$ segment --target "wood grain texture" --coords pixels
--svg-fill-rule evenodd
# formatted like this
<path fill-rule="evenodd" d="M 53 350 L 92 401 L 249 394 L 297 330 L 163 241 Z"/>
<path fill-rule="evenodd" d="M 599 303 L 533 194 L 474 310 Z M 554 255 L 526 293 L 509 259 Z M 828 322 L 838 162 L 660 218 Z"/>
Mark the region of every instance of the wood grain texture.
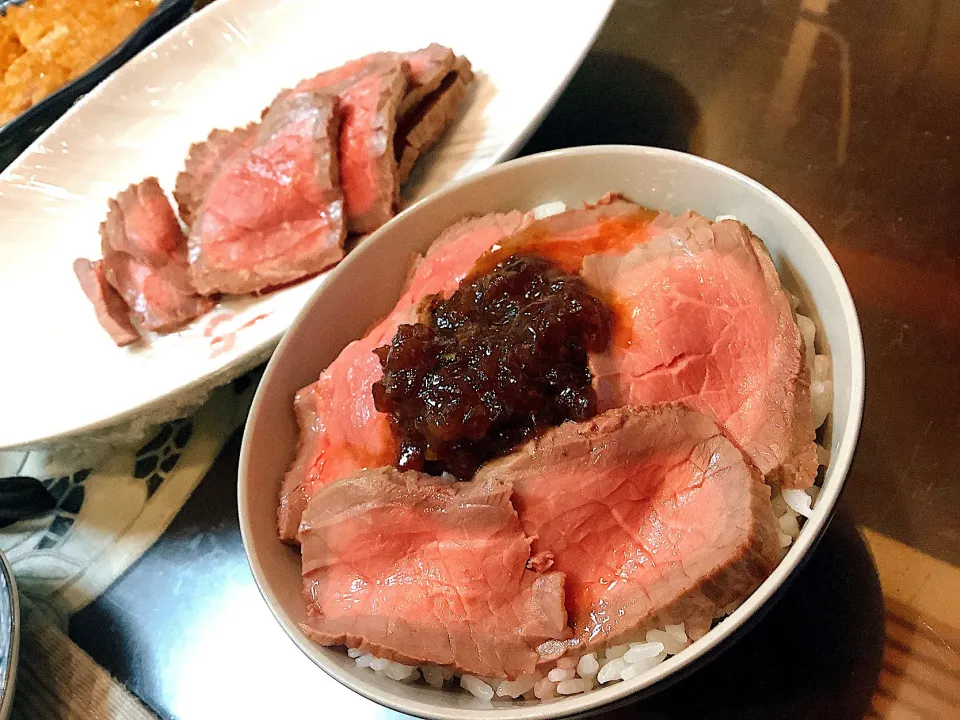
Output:
<path fill-rule="evenodd" d="M 881 581 L 886 608 L 883 666 L 878 681 L 869 716 L 889 720 L 943 720 L 960 718 L 960 569 L 952 566 L 874 531 L 864 529 L 863 534 L 872 552 Z"/>
<path fill-rule="evenodd" d="M 108 718 L 112 720 L 155 720 L 155 716 L 144 707 L 138 700 L 38 611 L 25 604 L 22 608 L 21 647 L 13 715 L 16 720 L 87 720 L 91 718 Z"/>

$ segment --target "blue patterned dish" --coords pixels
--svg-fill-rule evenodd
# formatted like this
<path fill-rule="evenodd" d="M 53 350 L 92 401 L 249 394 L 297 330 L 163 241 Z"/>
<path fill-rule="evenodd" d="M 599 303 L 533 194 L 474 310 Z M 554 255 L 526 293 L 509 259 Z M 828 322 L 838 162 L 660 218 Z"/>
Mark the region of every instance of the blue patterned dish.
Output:
<path fill-rule="evenodd" d="M 5 557 L 0 552 L 0 720 L 8 719 L 12 707 L 19 650 L 20 612 L 16 586 L 12 571 Z"/>

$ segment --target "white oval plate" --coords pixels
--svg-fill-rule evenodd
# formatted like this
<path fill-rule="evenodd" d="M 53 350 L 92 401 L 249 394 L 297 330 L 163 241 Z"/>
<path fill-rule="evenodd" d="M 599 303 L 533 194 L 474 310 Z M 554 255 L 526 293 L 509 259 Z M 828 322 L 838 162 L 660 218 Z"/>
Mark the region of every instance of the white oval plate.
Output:
<path fill-rule="evenodd" d="M 478 76 L 462 115 L 437 150 L 422 160 L 404 191 L 407 205 L 455 179 L 466 177 L 512 155 L 552 103 L 589 48 L 613 0 L 583 2 L 540 0 L 490 0 L 464 12 L 445 0 L 368 0 L 361 2 L 314 0 L 218 0 L 139 54 L 73 108 L 0 175 L 0 314 L 2 325 L 0 448 L 31 445 L 132 422 L 169 420 L 211 390 L 265 359 L 315 289 L 326 281 L 326 274 L 259 299 L 233 298 L 178 333 L 119 349 L 100 327 L 71 270 L 76 257 L 100 257 L 98 227 L 105 213 L 107 200 L 130 183 L 155 174 L 169 193 L 190 144 L 204 138 L 213 127 L 230 128 L 253 120 L 278 91 L 324 69 L 375 50 L 412 50 L 437 41 L 470 58 Z"/>

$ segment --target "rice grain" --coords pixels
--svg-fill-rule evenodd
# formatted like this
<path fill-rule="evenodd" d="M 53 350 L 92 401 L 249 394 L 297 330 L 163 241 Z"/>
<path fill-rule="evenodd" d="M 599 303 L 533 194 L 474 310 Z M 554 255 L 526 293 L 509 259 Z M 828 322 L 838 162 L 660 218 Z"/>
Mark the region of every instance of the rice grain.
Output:
<path fill-rule="evenodd" d="M 804 343 L 806 362 L 807 367 L 813 369 L 816 354 L 815 349 L 815 345 L 816 325 L 812 319 L 804 315 L 798 313 L 796 317 L 797 324 L 802 336 Z"/>
<path fill-rule="evenodd" d="M 829 462 L 830 453 L 828 449 L 821 445 L 817 443 L 816 448 L 817 456 L 819 465 L 826 466 Z"/>
<path fill-rule="evenodd" d="M 383 672 L 390 666 L 391 662 L 390 660 L 384 658 L 374 657 L 370 662 L 369 667 L 378 672 Z"/>
<path fill-rule="evenodd" d="M 589 653 L 581 657 L 577 665 L 577 672 L 581 677 L 590 679 L 595 678 L 599 671 L 600 666 L 595 653 Z"/>
<path fill-rule="evenodd" d="M 421 669 L 425 681 L 430 685 L 437 688 L 441 688 L 444 683 L 444 677 L 440 668 L 432 666 L 423 666 Z"/>
<path fill-rule="evenodd" d="M 401 681 L 407 678 L 416 671 L 415 667 L 403 665 L 395 662 L 390 662 L 384 670 L 384 674 L 391 679 L 398 681 Z"/>
<path fill-rule="evenodd" d="M 496 691 L 497 696 L 516 698 L 524 694 L 533 689 L 538 679 L 536 675 L 530 674 L 521 677 L 514 681 L 503 681 L 498 687 Z"/>
<path fill-rule="evenodd" d="M 830 375 L 830 361 L 828 356 L 820 354 L 815 356 L 812 371 L 812 381 L 823 381 L 829 379 Z"/>
<path fill-rule="evenodd" d="M 663 643 L 659 642 L 635 643 L 622 658 L 629 664 L 635 663 L 655 657 L 661 654 L 665 649 Z"/>
<path fill-rule="evenodd" d="M 654 629 L 647 632 L 646 639 L 648 643 L 660 643 L 663 645 L 665 652 L 671 655 L 680 652 L 686 645 L 686 641 L 678 639 L 677 635 L 661 630 Z"/>
<path fill-rule="evenodd" d="M 492 687 L 475 676 L 465 674 L 460 677 L 460 685 L 474 696 L 482 700 L 489 701 L 494 697 L 494 691 Z"/>
<path fill-rule="evenodd" d="M 785 502 L 792 510 L 798 514 L 808 518 L 812 515 L 812 498 L 805 490 L 797 489 L 783 489 L 781 494 Z"/>
<path fill-rule="evenodd" d="M 622 671 L 626 668 L 627 664 L 622 658 L 616 658 L 607 663 L 600 668 L 597 676 L 597 680 L 600 684 L 604 684 L 620 678 Z"/>
<path fill-rule="evenodd" d="M 559 682 L 575 678 L 576 671 L 572 668 L 565 668 L 557 667 L 549 671 L 547 678 L 553 682 Z"/>
<path fill-rule="evenodd" d="M 570 695 L 584 692 L 592 688 L 592 683 L 585 679 L 574 679 L 564 680 L 558 683 L 556 690 L 559 695 Z"/>
<path fill-rule="evenodd" d="M 795 538 L 799 535 L 800 529 L 796 514 L 791 511 L 779 518 L 779 523 L 781 531 L 793 538 Z"/>
<path fill-rule="evenodd" d="M 629 645 L 621 645 L 617 646 L 614 646 L 607 649 L 605 655 L 606 659 L 611 660 L 619 658 L 623 656 L 629 648 Z"/>
<path fill-rule="evenodd" d="M 811 382 L 810 391 L 813 410 L 812 409 L 814 427 L 818 428 L 823 425 L 832 408 L 833 402 L 833 382 L 830 380 Z"/>
<path fill-rule="evenodd" d="M 399 681 L 403 684 L 409 685 L 414 684 L 421 679 L 421 675 L 420 670 L 414 669 L 414 671 L 406 677 Z"/>
<path fill-rule="evenodd" d="M 545 203 L 534 208 L 533 213 L 535 219 L 540 219 L 564 212 L 567 208 L 565 204 L 561 201 L 555 201 L 553 202 Z"/>
<path fill-rule="evenodd" d="M 548 678 L 544 678 L 544 679 L 536 683 L 533 691 L 536 698 L 543 701 L 557 697 L 556 687 L 556 683 L 551 682 Z"/>

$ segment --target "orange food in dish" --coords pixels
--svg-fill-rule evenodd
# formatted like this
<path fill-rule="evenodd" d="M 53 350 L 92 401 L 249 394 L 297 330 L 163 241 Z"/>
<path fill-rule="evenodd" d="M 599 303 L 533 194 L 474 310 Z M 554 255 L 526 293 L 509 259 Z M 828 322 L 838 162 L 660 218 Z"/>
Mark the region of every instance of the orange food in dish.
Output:
<path fill-rule="evenodd" d="M 0 124 L 9 121 L 67 83 L 81 75 L 112 51 L 152 13 L 156 6 L 155 0 L 32 0 L 25 5 L 8 7 L 5 16 L 0 17 Z"/>

